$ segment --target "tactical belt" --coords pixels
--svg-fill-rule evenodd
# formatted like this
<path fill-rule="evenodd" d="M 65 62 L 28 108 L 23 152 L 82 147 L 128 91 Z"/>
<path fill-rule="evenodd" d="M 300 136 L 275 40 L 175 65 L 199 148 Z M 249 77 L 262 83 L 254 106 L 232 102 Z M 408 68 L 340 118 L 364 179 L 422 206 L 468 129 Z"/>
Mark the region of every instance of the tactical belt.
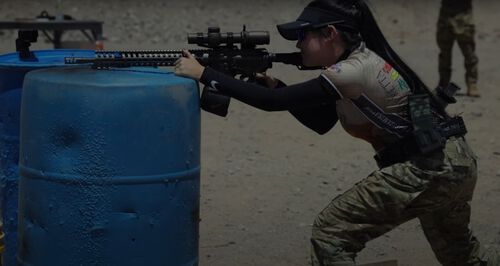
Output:
<path fill-rule="evenodd" d="M 443 149 L 447 138 L 454 136 L 464 136 L 467 132 L 465 125 L 461 117 L 457 116 L 448 120 L 448 121 L 441 123 L 436 128 L 443 140 L 442 145 L 438 145 L 435 149 L 423 151 L 417 142 L 416 135 L 410 134 L 398 141 L 380 150 L 374 157 L 379 167 L 382 168 L 398 163 L 404 162 L 414 156 L 421 155 L 425 155 Z"/>

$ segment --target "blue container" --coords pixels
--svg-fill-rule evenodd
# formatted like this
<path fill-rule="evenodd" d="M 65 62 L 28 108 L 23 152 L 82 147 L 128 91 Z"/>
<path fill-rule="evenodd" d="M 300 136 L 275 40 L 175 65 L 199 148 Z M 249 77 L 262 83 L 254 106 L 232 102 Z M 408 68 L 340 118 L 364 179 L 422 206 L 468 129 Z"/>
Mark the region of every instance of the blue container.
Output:
<path fill-rule="evenodd" d="M 88 50 L 43 50 L 39 51 L 34 51 L 35 60 L 29 61 L 21 61 L 18 53 L 0 55 L 0 220 L 3 216 L 5 234 L 6 232 L 6 248 L 4 256 L 4 266 L 12 266 L 16 265 L 17 233 L 17 215 L 18 181 L 19 135 L 19 116 L 21 101 L 21 90 L 25 74 L 32 70 L 51 67 L 64 66 L 64 57 L 91 57 L 95 56 L 94 51 Z"/>
<path fill-rule="evenodd" d="M 200 119 L 198 85 L 192 80 L 178 77 L 169 72 L 153 69 L 92 70 L 88 68 L 77 67 L 36 70 L 27 74 L 23 90 L 21 130 L 19 201 L 19 251 L 18 260 L 20 265 L 105 265 L 192 266 L 198 263 L 200 144 Z"/>

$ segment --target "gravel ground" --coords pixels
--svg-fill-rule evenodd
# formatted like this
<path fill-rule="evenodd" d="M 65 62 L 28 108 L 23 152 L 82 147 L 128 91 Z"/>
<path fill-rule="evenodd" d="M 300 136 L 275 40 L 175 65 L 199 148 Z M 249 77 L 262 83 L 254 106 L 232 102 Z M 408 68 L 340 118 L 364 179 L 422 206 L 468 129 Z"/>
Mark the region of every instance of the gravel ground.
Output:
<path fill-rule="evenodd" d="M 271 113 L 260 111 L 233 100 L 228 118 L 220 118 L 205 112 L 202 117 L 202 175 L 200 241 L 200 265 L 308 265 L 310 229 L 315 217 L 335 196 L 349 188 L 376 168 L 371 148 L 364 142 L 351 138 L 339 126 L 323 136 L 319 136 L 298 124 L 287 112 Z M 245 1 L 214 0 L 210 1 L 195 0 L 175 1 L 147 0 L 143 1 L 119 0 L 70 0 L 61 2 L 59 10 L 78 19 L 104 20 L 105 49 L 175 49 L 186 47 L 186 32 L 206 31 L 207 26 L 220 26 L 223 31 L 239 31 L 245 23 L 249 30 L 268 30 L 271 34 L 270 51 L 293 51 L 295 44 L 281 39 L 275 28 L 275 24 L 294 20 L 308 1 L 263 0 Z M 480 89 L 483 96 L 478 99 L 460 98 L 458 103 L 450 107 L 451 112 L 463 114 L 469 129 L 468 139 L 479 157 L 479 179 L 473 201 L 472 227 L 484 245 L 500 247 L 500 219 L 498 213 L 500 198 L 500 135 L 499 116 L 500 96 L 499 83 L 500 25 L 497 18 L 500 2 L 491 0 L 475 1 L 474 13 L 477 24 L 477 46 L 480 63 Z M 391 43 L 431 87 L 437 83 L 437 48 L 434 35 L 440 1 L 378 0 L 371 3 L 380 25 Z M 359 262 L 398 259 L 399 265 L 416 266 L 433 266 L 438 264 L 416 221 L 412 221 L 369 243 L 364 251 L 359 254 Z M 56 13 L 57 1 L 0 0 L 0 20 L 34 17 L 43 10 Z M 316 76 L 318 72 L 301 72 L 289 67 L 277 65 L 269 71 L 289 84 Z M 0 53 L 13 52 L 15 32 L 0 30 Z M 464 87 L 462 58 L 455 46 L 454 80 Z M 50 48 L 50 44 L 42 42 L 32 45 L 34 49 Z M 66 35 L 70 39 L 82 38 L 76 32 Z"/>

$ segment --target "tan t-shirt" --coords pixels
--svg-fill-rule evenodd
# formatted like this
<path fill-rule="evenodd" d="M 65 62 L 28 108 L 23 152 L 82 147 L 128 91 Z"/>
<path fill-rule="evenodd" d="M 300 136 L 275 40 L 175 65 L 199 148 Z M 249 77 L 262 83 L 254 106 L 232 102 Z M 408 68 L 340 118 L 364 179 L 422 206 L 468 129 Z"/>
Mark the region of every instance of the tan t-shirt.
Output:
<path fill-rule="evenodd" d="M 409 86 L 395 69 L 379 56 L 361 44 L 359 48 L 352 52 L 348 58 L 330 67 L 322 72 L 321 76 L 326 79 L 342 98 L 336 102 L 337 114 L 344 129 L 352 136 L 366 140 L 377 150 L 390 143 L 394 142 L 408 130 L 410 125 L 407 109 L 407 97 L 411 92 Z"/>

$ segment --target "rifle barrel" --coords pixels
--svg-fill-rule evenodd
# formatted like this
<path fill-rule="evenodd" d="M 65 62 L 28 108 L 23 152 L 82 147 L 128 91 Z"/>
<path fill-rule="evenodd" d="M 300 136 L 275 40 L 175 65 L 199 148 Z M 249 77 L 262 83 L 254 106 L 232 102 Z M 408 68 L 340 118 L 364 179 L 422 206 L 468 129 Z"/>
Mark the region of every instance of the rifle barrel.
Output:
<path fill-rule="evenodd" d="M 125 67 L 138 66 L 173 66 L 176 60 L 183 56 L 182 50 L 139 50 L 135 51 L 95 51 L 95 58 L 65 57 L 65 64 L 91 64 L 95 68 Z M 207 49 L 198 49 L 189 51 L 199 60 L 206 58 L 209 50 Z"/>

